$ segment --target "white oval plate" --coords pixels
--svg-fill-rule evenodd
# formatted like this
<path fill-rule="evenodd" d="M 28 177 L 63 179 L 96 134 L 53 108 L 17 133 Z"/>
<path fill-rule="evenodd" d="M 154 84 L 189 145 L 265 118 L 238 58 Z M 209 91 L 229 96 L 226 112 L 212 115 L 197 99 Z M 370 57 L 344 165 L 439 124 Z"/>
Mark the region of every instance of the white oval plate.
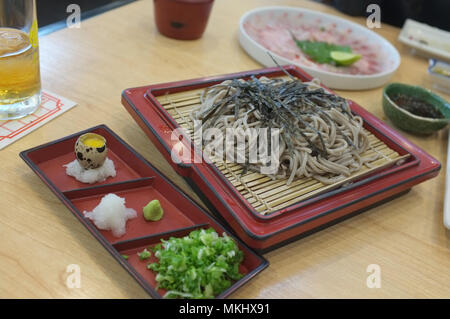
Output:
<path fill-rule="evenodd" d="M 344 19 L 335 16 L 301 8 L 285 7 L 267 7 L 256 9 L 248 12 L 241 18 L 240 25 L 240 43 L 244 50 L 257 61 L 267 67 L 276 66 L 268 54 L 269 52 L 280 65 L 290 64 L 297 65 L 314 77 L 317 77 L 326 86 L 333 89 L 354 90 L 364 90 L 379 87 L 387 83 L 400 65 L 400 56 L 397 50 L 385 39 L 377 34 L 362 26 Z M 356 36 L 359 42 L 363 41 L 372 45 L 377 48 L 377 51 L 384 64 L 383 70 L 378 73 L 367 75 L 357 75 L 338 73 L 319 69 L 313 65 L 309 66 L 302 63 L 293 61 L 279 55 L 265 48 L 249 35 L 244 27 L 250 25 L 259 27 L 280 21 L 287 24 L 295 26 L 304 25 L 315 25 L 319 24 L 325 28 L 332 26 L 339 32 L 348 32 Z"/>

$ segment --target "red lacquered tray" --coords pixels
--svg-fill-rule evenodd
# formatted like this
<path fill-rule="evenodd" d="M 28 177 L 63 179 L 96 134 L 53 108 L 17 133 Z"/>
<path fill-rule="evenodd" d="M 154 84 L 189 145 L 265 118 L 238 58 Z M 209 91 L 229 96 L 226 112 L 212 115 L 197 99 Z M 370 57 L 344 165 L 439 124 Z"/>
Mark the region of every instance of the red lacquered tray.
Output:
<path fill-rule="evenodd" d="M 387 168 L 375 172 L 348 185 L 318 195 L 306 200 L 300 201 L 267 216 L 259 215 L 215 165 L 205 160 L 197 160 L 203 156 L 197 153 L 189 138 L 175 139 L 173 133 L 180 126 L 156 99 L 165 95 L 205 88 L 222 82 L 229 79 L 240 78 L 248 79 L 252 76 L 280 77 L 285 74 L 278 68 L 263 69 L 221 76 L 154 85 L 144 87 L 128 89 L 123 92 L 122 103 L 136 121 L 179 174 L 183 176 L 211 209 L 226 221 L 240 238 L 251 247 L 260 251 L 267 251 L 333 224 L 406 192 L 413 186 L 437 175 L 440 169 L 440 163 L 356 103 L 348 101 L 352 111 L 364 119 L 364 127 L 378 139 L 401 156 L 409 156 L 407 159 Z M 175 145 L 184 152 L 194 154 L 194 161 L 184 162 L 177 158 L 174 162 L 171 151 Z M 284 68 L 292 75 L 304 81 L 312 80 L 310 76 L 296 66 L 288 66 Z"/>
<path fill-rule="evenodd" d="M 147 263 L 156 260 L 140 261 L 136 253 L 171 237 L 183 237 L 196 229 L 213 227 L 220 235 L 224 232 L 229 233 L 219 222 L 205 211 L 107 127 L 102 125 L 20 153 L 21 157 L 92 234 L 152 297 L 161 298 L 166 291 L 156 288 L 155 274 L 146 268 Z M 92 186 L 87 186 L 66 175 L 64 165 L 75 160 L 74 145 L 79 136 L 91 132 L 99 134 L 106 138 L 109 148 L 108 157 L 115 162 L 117 176 Z M 119 238 L 114 237 L 110 231 L 99 230 L 90 220 L 84 217 L 83 212 L 93 210 L 104 196 L 113 193 L 125 199 L 127 208 L 133 208 L 139 216 L 127 222 L 125 235 Z M 240 239 L 234 238 L 245 255 L 239 271 L 245 275 L 217 298 L 225 298 L 268 266 L 268 262 L 250 249 Z M 142 209 L 152 199 L 158 199 L 164 209 L 164 218 L 158 222 L 146 222 L 143 217 Z M 121 255 L 126 255 L 130 258 L 126 261 Z"/>

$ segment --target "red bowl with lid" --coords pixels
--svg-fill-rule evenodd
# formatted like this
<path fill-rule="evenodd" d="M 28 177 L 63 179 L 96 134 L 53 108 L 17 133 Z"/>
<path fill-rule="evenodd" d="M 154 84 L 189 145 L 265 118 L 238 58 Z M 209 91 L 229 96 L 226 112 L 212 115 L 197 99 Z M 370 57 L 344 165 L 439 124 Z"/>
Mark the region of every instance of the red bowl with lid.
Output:
<path fill-rule="evenodd" d="M 206 28 L 214 0 L 154 0 L 154 5 L 155 21 L 159 32 L 168 37 L 181 40 L 193 40 L 201 38 Z"/>

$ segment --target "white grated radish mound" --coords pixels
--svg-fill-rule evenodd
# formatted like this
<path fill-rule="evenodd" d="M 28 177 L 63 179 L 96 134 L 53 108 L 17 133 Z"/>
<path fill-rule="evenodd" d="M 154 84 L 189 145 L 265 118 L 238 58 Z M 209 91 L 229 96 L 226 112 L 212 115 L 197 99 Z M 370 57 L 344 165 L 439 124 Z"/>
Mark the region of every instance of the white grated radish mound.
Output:
<path fill-rule="evenodd" d="M 99 205 L 91 212 L 84 211 L 83 213 L 85 217 L 91 219 L 97 227 L 102 230 L 111 230 L 113 235 L 116 237 L 122 237 L 126 232 L 126 221 L 137 217 L 136 211 L 125 207 L 125 199 L 113 194 L 109 194 L 103 197 Z"/>
<path fill-rule="evenodd" d="M 116 172 L 115 167 L 113 161 L 107 158 L 102 166 L 96 169 L 92 169 L 86 170 L 79 164 L 78 160 L 73 160 L 75 161 L 63 166 L 66 167 L 66 174 L 73 177 L 79 181 L 83 183 L 92 184 L 105 181 L 109 177 L 116 177 Z"/>

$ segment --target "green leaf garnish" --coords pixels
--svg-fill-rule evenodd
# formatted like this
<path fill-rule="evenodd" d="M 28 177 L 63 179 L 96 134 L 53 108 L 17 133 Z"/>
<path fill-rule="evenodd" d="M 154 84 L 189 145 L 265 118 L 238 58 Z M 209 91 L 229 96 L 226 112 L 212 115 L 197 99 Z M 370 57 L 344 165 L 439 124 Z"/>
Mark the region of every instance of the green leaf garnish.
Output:
<path fill-rule="evenodd" d="M 337 64 L 335 60 L 331 56 L 331 52 L 336 52 L 337 51 L 341 52 L 352 53 L 352 50 L 350 46 L 345 46 L 329 43 L 317 41 L 302 40 L 298 40 L 291 32 L 292 37 L 295 42 L 300 49 L 309 57 L 314 61 L 321 64 Z"/>

